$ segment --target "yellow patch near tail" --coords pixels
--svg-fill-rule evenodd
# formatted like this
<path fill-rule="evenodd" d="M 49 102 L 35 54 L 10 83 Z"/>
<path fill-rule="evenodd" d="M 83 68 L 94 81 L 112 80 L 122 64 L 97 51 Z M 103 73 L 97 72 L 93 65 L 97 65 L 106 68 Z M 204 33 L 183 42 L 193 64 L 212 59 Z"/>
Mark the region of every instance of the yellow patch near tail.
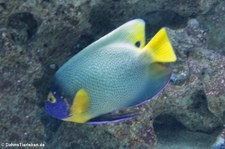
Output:
<path fill-rule="evenodd" d="M 73 103 L 70 109 L 70 115 L 71 117 L 64 119 L 62 120 L 69 121 L 80 123 L 84 123 L 90 119 L 91 117 L 92 116 L 86 113 L 90 105 L 89 97 L 87 93 L 84 89 L 80 89 L 76 94 L 74 98 Z"/>
<path fill-rule="evenodd" d="M 166 29 L 164 28 L 162 28 L 150 41 L 144 48 L 147 52 L 149 55 L 150 53 L 153 62 L 172 62 L 176 61 L 176 57 L 172 47 L 166 33 Z"/>

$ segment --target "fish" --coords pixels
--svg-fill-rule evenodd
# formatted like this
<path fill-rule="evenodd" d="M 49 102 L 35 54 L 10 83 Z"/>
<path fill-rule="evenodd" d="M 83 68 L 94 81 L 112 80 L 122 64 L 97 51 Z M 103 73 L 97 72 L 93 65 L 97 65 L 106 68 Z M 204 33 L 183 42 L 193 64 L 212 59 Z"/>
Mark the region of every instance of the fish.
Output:
<path fill-rule="evenodd" d="M 52 80 L 49 93 L 45 105 L 45 109 L 48 114 L 60 120 L 78 123 L 96 124 L 100 124 L 118 122 L 133 119 L 139 115 L 134 113 L 118 114 L 113 114 L 113 112 L 142 104 L 148 101 L 160 93 L 168 83 L 171 77 L 171 70 L 163 65 L 163 63 L 176 61 L 176 56 L 168 37 L 167 32 L 165 27 L 160 29 L 152 39 L 145 45 L 145 22 L 141 19 L 135 19 L 127 22 L 91 44 L 82 50 L 71 58 L 57 70 Z"/>
<path fill-rule="evenodd" d="M 220 134 L 217 138 L 213 145 L 209 148 L 212 149 L 225 149 L 225 126 L 224 124 L 222 132 Z"/>

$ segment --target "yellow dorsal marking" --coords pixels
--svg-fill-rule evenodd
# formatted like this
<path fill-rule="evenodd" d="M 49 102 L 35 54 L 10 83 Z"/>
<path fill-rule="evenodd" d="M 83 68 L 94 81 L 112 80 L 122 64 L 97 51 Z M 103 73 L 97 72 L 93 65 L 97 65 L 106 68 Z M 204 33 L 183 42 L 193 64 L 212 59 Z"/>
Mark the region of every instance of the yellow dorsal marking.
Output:
<path fill-rule="evenodd" d="M 76 122 L 80 123 L 84 123 L 90 119 L 91 117 L 90 115 L 86 113 L 90 105 L 89 97 L 87 93 L 84 89 L 80 89 L 76 94 L 74 98 L 73 103 L 70 109 L 70 115 L 71 117 L 64 119 L 62 120 Z"/>
<path fill-rule="evenodd" d="M 144 48 L 151 57 L 153 62 L 172 62 L 176 61 L 176 57 L 174 52 L 167 35 L 166 33 L 166 29 L 164 28 L 162 28 L 151 40 Z"/>
<path fill-rule="evenodd" d="M 143 21 L 138 19 L 132 22 L 128 23 L 127 24 L 127 25 L 120 29 L 123 34 L 123 31 L 125 36 L 122 37 L 125 39 L 121 39 L 126 43 L 132 44 L 134 45 L 138 42 L 139 42 L 139 46 L 138 48 L 142 49 L 144 47 L 145 43 L 145 25 Z"/>

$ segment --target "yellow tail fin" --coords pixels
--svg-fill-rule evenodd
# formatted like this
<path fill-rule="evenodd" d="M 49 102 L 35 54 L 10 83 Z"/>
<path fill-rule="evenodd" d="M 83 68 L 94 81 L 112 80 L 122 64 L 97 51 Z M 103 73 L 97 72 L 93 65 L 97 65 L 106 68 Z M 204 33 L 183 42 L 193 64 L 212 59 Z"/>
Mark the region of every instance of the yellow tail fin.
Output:
<path fill-rule="evenodd" d="M 154 62 L 172 62 L 176 61 L 176 56 L 171 45 L 166 33 L 166 29 L 164 28 L 162 28 L 151 40 L 144 48 L 147 52 L 147 53 L 151 55 L 153 63 Z"/>

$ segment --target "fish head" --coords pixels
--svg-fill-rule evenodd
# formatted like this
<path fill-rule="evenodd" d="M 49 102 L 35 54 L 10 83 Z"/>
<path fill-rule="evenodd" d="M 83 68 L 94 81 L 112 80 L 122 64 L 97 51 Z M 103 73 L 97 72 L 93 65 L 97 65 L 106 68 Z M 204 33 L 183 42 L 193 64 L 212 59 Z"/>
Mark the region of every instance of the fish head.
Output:
<path fill-rule="evenodd" d="M 58 95 L 56 91 L 50 91 L 47 97 L 47 100 L 45 104 L 45 109 L 48 114 L 58 119 L 64 119 L 70 117 L 69 114 L 70 113 L 69 110 L 69 105 L 67 101 L 67 99 L 62 96 Z"/>

